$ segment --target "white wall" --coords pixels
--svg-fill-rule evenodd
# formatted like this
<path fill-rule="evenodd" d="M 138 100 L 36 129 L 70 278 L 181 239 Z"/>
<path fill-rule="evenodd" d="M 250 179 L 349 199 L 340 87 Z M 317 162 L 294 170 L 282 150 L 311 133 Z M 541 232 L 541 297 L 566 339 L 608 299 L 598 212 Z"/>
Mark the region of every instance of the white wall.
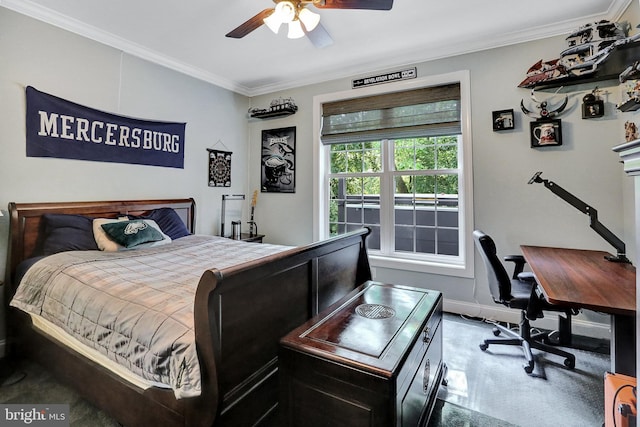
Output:
<path fill-rule="evenodd" d="M 122 53 L 110 48 L 0 7 L 0 59 L 0 137 L 2 148 L 0 159 L 0 209 L 4 210 L 10 201 L 20 202 L 170 197 L 195 197 L 198 207 L 198 230 L 206 234 L 217 230 L 221 194 L 246 191 L 247 133 L 245 116 L 249 103 L 245 97 Z M 47 158 L 27 158 L 25 154 L 25 100 L 24 89 L 29 84 L 42 91 L 91 107 L 118 114 L 148 119 L 186 122 L 185 165 L 183 169 Z M 214 147 L 232 151 L 232 187 L 224 189 L 207 187 L 207 148 Z"/>
<path fill-rule="evenodd" d="M 260 146 L 262 129 L 297 126 L 296 157 L 296 192 L 292 194 L 259 193 L 256 217 L 259 229 L 269 243 L 300 244 L 312 241 L 312 162 L 312 100 L 314 95 L 350 90 L 352 79 L 343 79 L 249 99 L 171 71 L 0 7 L 0 145 L 0 210 L 10 202 L 172 197 L 192 196 L 197 200 L 198 232 L 212 233 L 218 230 L 220 194 L 243 192 L 249 195 L 260 186 Z M 520 100 L 530 101 L 528 90 L 516 88 L 528 68 L 539 59 L 554 59 L 566 45 L 563 36 L 417 64 L 418 77 L 469 69 L 471 73 L 475 212 L 475 226 L 493 235 L 502 254 L 518 253 L 520 244 L 537 244 L 611 250 L 588 226 L 588 218 L 554 196 L 542 186 L 525 184 L 537 170 L 597 208 L 603 222 L 626 241 L 630 258 L 635 257 L 633 204 L 626 201 L 633 188 L 611 148 L 624 140 L 623 122 L 638 120 L 638 113 L 619 113 L 614 107 L 621 97 L 615 82 L 601 82 L 596 85 L 605 90 L 606 116 L 595 120 L 581 120 L 580 105 L 582 96 L 591 91 L 596 84 L 570 86 L 562 91 L 570 96 L 568 111 L 562 115 L 564 146 L 542 150 L 529 148 L 529 119 L 519 112 Z M 185 170 L 58 159 L 27 158 L 25 154 L 24 89 L 26 85 L 94 108 L 142 118 L 187 122 Z M 381 280 L 442 290 L 450 306 L 474 315 L 496 308 L 488 292 L 480 260 L 476 261 L 477 280 L 377 268 L 376 277 Z M 208 188 L 206 181 L 207 167 L 206 150 L 219 140 L 234 153 L 231 189 Z M 295 115 L 277 120 L 246 120 L 248 106 L 265 107 L 278 96 L 294 98 L 300 110 Z M 498 133 L 491 130 L 491 111 L 509 108 L 516 110 L 516 130 Z M 6 252 L 6 217 L 0 219 L 0 256 Z M 584 321 L 607 324 L 607 317 L 585 311 Z M 635 26 L 640 19 L 635 1 L 625 16 Z M 544 99 L 551 94 L 547 92 L 537 95 Z M 4 263 L 0 262 L 0 273 L 4 273 Z"/>
<path fill-rule="evenodd" d="M 529 124 L 532 119 L 520 112 L 520 101 L 533 110 L 529 90 L 516 87 L 524 78 L 528 68 L 540 59 L 549 60 L 557 58 L 566 45 L 564 37 L 556 37 L 423 63 L 397 66 L 396 70 L 416 65 L 418 77 L 441 74 L 459 70 L 470 70 L 471 82 L 475 225 L 494 237 L 501 256 L 519 252 L 520 244 L 572 247 L 616 251 L 589 228 L 589 218 L 554 195 L 541 184 L 527 185 L 528 181 L 536 171 L 543 171 L 543 178 L 552 180 L 597 209 L 601 221 L 626 242 L 629 259 L 634 259 L 635 250 L 632 182 L 625 177 L 617 154 L 610 149 L 624 141 L 624 121 L 639 121 L 638 113 L 622 113 L 615 109 L 621 94 L 616 80 L 570 86 L 561 90 L 561 95 L 550 98 L 557 89 L 536 92 L 537 99 L 550 99 L 550 107 L 560 104 L 565 94 L 569 96 L 568 108 L 561 116 L 563 146 L 542 149 L 530 149 Z M 261 130 L 286 126 L 296 126 L 298 132 L 296 194 L 262 194 L 258 208 L 258 221 L 269 242 L 297 244 L 312 240 L 312 203 L 312 100 L 315 95 L 351 90 L 350 78 L 252 98 L 252 105 L 264 108 L 276 97 L 293 97 L 300 109 L 294 116 L 266 121 L 252 121 L 250 125 L 251 157 L 249 168 L 251 187 L 260 188 L 259 150 Z M 450 309 L 473 315 L 486 315 L 517 320 L 518 314 L 505 310 L 499 313 L 490 296 L 481 259 L 476 258 L 476 280 L 378 268 L 375 275 L 378 280 L 424 287 L 442 291 Z M 582 97 L 597 86 L 603 90 L 606 114 L 603 118 L 585 120 L 581 118 Z M 491 111 L 513 108 L 516 114 L 516 127 L 514 131 L 494 132 L 491 125 Z M 602 325 L 596 335 L 607 335 L 608 316 L 585 311 L 577 323 L 577 328 Z M 634 32 L 640 15 L 634 2 L 623 18 L 631 21 Z M 371 75 L 377 72 L 395 70 L 372 70 Z"/>
<path fill-rule="evenodd" d="M 194 197 L 197 205 L 196 220 L 198 233 L 213 233 L 218 231 L 221 194 L 245 192 L 247 179 L 247 135 L 246 114 L 249 104 L 248 98 L 122 53 L 114 49 L 0 7 L 0 209 L 6 212 L 0 219 L 0 280 L 4 277 L 8 232 L 6 210 L 8 202 L 25 202 L 144 199 L 183 197 Z M 145 119 L 186 122 L 184 169 L 60 159 L 26 157 L 25 140 L 25 88 L 28 84 L 42 91 L 103 111 Z M 232 151 L 232 188 L 208 188 L 208 148 L 214 147 Z"/>

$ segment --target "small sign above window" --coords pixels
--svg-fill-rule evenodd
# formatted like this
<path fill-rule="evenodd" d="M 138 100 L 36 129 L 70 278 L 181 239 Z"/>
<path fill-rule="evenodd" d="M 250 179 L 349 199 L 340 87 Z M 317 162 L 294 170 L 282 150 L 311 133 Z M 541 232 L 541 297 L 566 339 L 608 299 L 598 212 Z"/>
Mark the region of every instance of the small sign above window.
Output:
<path fill-rule="evenodd" d="M 417 74 L 417 70 L 414 66 L 414 68 L 393 72 L 375 76 L 372 76 L 356 79 L 352 81 L 352 88 L 356 88 L 392 82 L 394 81 L 410 79 L 416 78 Z"/>

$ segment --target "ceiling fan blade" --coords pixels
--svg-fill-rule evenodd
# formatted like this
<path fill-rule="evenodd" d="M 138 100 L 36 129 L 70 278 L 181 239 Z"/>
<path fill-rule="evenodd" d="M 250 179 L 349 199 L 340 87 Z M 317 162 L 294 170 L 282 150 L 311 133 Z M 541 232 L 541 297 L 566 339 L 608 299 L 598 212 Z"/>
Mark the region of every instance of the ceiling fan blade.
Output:
<path fill-rule="evenodd" d="M 262 21 L 269 16 L 274 12 L 274 8 L 268 8 L 270 9 L 265 9 L 248 20 L 233 30 L 226 34 L 226 37 L 235 38 L 242 38 L 261 26 L 264 22 Z"/>
<path fill-rule="evenodd" d="M 307 36 L 313 45 L 317 48 L 323 48 L 333 44 L 333 40 L 327 31 L 322 25 L 321 23 L 318 23 L 316 27 L 312 31 L 308 32 L 304 29 Z"/>
<path fill-rule="evenodd" d="M 356 9 L 379 10 L 391 10 L 393 4 L 393 0 L 318 0 L 313 2 L 313 5 L 318 8 L 347 9 Z"/>

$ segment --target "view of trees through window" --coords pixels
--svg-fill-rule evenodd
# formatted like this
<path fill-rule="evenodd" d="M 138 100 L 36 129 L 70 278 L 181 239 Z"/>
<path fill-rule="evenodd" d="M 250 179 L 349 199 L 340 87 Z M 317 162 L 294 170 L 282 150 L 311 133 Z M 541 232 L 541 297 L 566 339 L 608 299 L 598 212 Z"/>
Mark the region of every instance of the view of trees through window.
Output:
<path fill-rule="evenodd" d="M 450 135 L 339 144 L 332 144 L 330 155 L 330 197 L 329 228 L 331 235 L 341 234 L 366 225 L 373 230 L 368 243 L 370 249 L 380 249 L 381 241 L 380 231 L 381 213 L 392 208 L 384 205 L 386 200 L 393 204 L 394 251 L 433 254 L 458 255 L 458 165 L 459 135 Z M 385 182 L 392 183 L 386 193 L 384 188 Z"/>

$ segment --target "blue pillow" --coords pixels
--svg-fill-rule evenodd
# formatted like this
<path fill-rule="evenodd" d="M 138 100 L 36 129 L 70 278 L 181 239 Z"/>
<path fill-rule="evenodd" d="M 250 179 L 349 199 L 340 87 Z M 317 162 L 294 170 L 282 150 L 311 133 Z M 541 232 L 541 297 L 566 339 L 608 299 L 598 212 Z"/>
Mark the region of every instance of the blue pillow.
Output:
<path fill-rule="evenodd" d="M 132 217 L 130 218 L 150 219 L 155 221 L 163 232 L 173 240 L 190 235 L 191 234 L 186 227 L 184 223 L 177 213 L 171 208 L 158 208 L 160 209 L 155 209 L 140 217 Z"/>
<path fill-rule="evenodd" d="M 127 248 L 131 248 L 141 244 L 163 240 L 164 236 L 160 232 L 143 220 L 134 220 L 130 221 L 121 221 L 105 223 L 101 225 L 102 228 L 111 239 L 122 246 Z"/>
<path fill-rule="evenodd" d="M 92 223 L 92 218 L 79 215 L 61 214 L 43 214 L 42 219 L 44 226 L 44 238 L 42 251 L 43 255 L 51 255 L 60 252 L 76 250 L 98 250 L 93 234 Z"/>

